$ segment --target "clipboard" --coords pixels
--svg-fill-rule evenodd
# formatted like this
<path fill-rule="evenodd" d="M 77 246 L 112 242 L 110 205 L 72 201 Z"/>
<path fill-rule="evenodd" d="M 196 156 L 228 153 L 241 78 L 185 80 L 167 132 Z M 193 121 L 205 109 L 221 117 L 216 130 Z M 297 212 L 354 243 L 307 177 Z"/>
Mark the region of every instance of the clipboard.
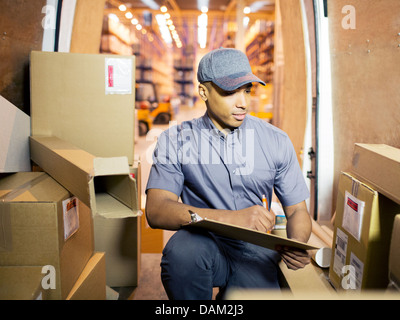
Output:
<path fill-rule="evenodd" d="M 221 222 L 206 218 L 204 219 L 200 217 L 196 214 L 197 218 L 186 224 L 182 225 L 183 228 L 197 228 L 204 229 L 225 237 L 244 241 L 264 247 L 270 249 L 275 250 L 276 246 L 286 246 L 306 250 L 313 250 L 318 248 L 309 244 L 272 234 L 267 234 L 267 233 L 243 227 L 236 226 L 231 224 Z"/>

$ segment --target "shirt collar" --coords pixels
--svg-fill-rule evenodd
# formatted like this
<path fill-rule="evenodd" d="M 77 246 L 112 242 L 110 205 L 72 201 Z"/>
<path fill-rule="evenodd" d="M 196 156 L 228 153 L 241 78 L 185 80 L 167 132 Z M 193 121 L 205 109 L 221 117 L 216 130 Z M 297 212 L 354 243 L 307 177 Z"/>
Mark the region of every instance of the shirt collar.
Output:
<path fill-rule="evenodd" d="M 207 111 L 206 111 L 202 118 L 203 122 L 204 128 L 209 129 L 212 136 L 216 136 L 225 138 L 225 134 L 218 129 L 209 117 Z M 232 135 L 236 133 L 238 137 L 241 136 L 241 133 L 243 129 L 245 129 L 247 121 L 247 116 L 246 116 L 241 125 L 230 132 L 229 134 Z"/>

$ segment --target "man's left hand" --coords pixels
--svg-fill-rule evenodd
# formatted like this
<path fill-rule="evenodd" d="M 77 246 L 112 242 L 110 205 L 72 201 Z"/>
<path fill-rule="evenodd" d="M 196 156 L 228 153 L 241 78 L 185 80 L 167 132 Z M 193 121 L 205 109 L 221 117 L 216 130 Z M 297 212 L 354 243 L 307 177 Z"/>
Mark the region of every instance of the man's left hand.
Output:
<path fill-rule="evenodd" d="M 284 246 L 286 247 L 277 247 L 277 252 L 281 255 L 282 259 L 285 263 L 289 269 L 296 270 L 303 268 L 308 264 L 310 263 L 310 257 L 307 251 L 295 248 Z"/>

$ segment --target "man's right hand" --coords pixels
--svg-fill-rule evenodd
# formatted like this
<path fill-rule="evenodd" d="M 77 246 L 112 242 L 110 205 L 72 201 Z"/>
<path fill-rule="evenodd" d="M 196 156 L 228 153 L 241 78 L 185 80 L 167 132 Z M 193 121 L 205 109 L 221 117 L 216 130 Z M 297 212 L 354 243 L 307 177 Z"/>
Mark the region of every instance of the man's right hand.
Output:
<path fill-rule="evenodd" d="M 275 214 L 269 211 L 262 206 L 258 205 L 254 205 L 254 206 L 247 208 L 235 211 L 232 215 L 232 221 L 229 223 L 236 225 L 263 232 L 269 232 L 273 229 L 275 222 Z"/>

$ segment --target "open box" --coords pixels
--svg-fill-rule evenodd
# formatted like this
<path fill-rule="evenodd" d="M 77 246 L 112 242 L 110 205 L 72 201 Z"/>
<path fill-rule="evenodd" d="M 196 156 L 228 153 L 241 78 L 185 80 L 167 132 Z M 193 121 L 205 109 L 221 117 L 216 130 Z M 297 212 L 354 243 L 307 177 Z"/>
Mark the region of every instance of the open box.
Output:
<path fill-rule="evenodd" d="M 137 188 L 135 179 L 130 175 L 128 161 L 126 157 L 120 157 L 102 158 L 96 157 L 87 152 L 76 147 L 70 143 L 56 137 L 50 136 L 30 136 L 30 149 L 32 161 L 51 176 L 74 195 L 92 209 L 93 216 L 99 215 L 104 216 L 111 214 L 115 217 L 136 217 L 140 211 L 138 207 Z"/>

